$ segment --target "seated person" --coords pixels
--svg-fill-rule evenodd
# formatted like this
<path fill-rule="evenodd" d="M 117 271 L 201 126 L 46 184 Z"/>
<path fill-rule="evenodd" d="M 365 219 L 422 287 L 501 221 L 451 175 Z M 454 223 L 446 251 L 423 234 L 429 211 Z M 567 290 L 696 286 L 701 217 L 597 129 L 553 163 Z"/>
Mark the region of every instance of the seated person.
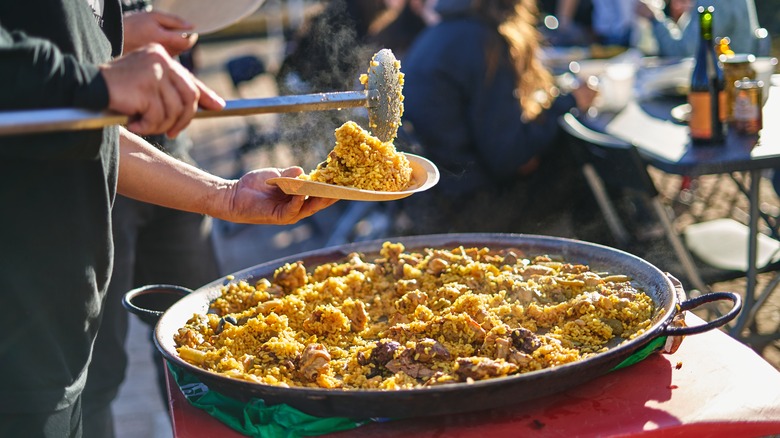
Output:
<path fill-rule="evenodd" d="M 540 38 L 535 25 L 537 11 L 535 0 L 508 0 L 497 2 L 485 2 L 462 0 L 441 0 L 436 4 L 443 21 L 421 33 L 407 54 L 401 69 L 405 72 L 403 128 L 413 130 L 423 149 L 421 153 L 436 163 L 442 174 L 440 183 L 430 190 L 405 199 L 403 203 L 404 214 L 409 220 L 410 230 L 401 229 L 398 233 L 470 232 L 477 231 L 510 232 L 551 231 L 551 223 L 545 220 L 561 216 L 560 207 L 567 202 L 560 197 L 579 189 L 566 180 L 579 175 L 578 171 L 565 168 L 569 156 L 558 149 L 557 141 L 560 133 L 558 118 L 573 108 L 584 110 L 590 106 L 595 92 L 586 87 L 576 89 L 569 95 L 559 95 L 550 74 L 537 58 Z M 552 216 L 543 216 L 546 209 Z"/>
<path fill-rule="evenodd" d="M 699 38 L 699 25 L 697 9 L 700 5 L 706 7 L 712 5 L 715 9 L 713 23 L 714 37 L 730 37 L 730 48 L 737 53 L 756 53 L 758 46 L 755 32 L 759 27 L 754 0 L 696 0 L 689 11 L 685 13 L 675 12 L 679 16 L 676 20 L 667 16 L 662 9 L 654 6 L 649 2 L 638 2 L 637 7 L 637 14 L 651 21 L 653 35 L 657 42 L 658 56 L 694 57 Z"/>

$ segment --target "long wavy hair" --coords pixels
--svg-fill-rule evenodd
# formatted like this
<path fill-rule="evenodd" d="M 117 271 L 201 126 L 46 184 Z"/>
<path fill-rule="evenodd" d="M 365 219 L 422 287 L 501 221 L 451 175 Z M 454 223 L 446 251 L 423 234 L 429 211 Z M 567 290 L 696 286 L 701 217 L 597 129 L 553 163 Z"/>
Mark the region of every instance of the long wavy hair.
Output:
<path fill-rule="evenodd" d="M 532 121 L 549 106 L 556 94 L 551 73 L 547 70 L 538 57 L 540 47 L 541 35 L 536 26 L 539 12 L 536 0 L 472 0 L 471 9 L 478 17 L 496 28 L 498 33 L 497 38 L 488 42 L 486 49 L 488 76 L 491 77 L 497 66 L 505 47 L 499 38 L 503 38 L 509 49 L 509 58 L 516 75 L 516 93 L 525 118 Z"/>

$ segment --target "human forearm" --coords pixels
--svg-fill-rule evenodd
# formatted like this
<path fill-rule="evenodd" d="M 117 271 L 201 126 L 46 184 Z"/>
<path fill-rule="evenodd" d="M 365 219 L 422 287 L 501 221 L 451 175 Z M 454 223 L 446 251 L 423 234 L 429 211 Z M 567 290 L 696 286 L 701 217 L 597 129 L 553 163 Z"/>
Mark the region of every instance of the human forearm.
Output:
<path fill-rule="evenodd" d="M 277 186 L 266 184 L 268 179 L 281 176 L 296 177 L 304 172 L 300 167 L 281 169 L 270 168 L 254 170 L 236 180 L 226 180 L 174 159 L 150 145 L 143 139 L 122 128 L 120 132 L 120 149 L 118 193 L 134 199 L 181 210 L 204 214 L 238 223 L 271 224 L 289 224 L 294 223 L 332 204 L 336 201 L 322 198 L 286 195 Z"/>
<path fill-rule="evenodd" d="M 181 210 L 205 214 L 218 217 L 226 198 L 230 198 L 230 193 L 236 182 L 223 179 L 180 161 L 155 148 L 140 137 L 122 128 L 120 134 L 120 155 L 119 178 L 117 191 L 125 196 L 142 201 Z"/>

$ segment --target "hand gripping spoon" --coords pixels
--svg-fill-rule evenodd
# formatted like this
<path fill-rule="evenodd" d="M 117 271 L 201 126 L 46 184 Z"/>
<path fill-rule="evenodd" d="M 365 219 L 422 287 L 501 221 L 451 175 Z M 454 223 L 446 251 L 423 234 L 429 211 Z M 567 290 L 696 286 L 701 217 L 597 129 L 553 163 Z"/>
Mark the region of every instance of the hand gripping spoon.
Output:
<path fill-rule="evenodd" d="M 383 142 L 389 142 L 395 138 L 403 110 L 402 97 L 403 76 L 400 71 L 400 64 L 390 49 L 382 49 L 372 57 L 367 74 L 360 79 L 366 86 L 366 91 L 353 91 L 281 96 L 268 98 L 227 100 L 225 107 L 219 111 L 200 110 L 195 113 L 194 118 L 239 116 L 256 114 L 313 111 L 341 109 L 349 107 L 367 107 L 369 115 L 369 131 Z M 94 111 L 71 108 L 14 111 L 0 112 L 0 136 L 48 132 L 96 129 L 111 125 L 127 123 L 132 117 L 109 111 Z"/>

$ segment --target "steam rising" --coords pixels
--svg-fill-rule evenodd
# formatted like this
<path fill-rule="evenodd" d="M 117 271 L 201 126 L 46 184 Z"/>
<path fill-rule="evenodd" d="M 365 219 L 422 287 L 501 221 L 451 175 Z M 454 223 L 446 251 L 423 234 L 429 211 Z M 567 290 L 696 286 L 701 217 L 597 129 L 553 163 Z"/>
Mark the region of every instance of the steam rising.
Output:
<path fill-rule="evenodd" d="M 359 90 L 365 88 L 358 82 L 359 75 L 366 72 L 372 55 L 376 48 L 362 42 L 358 34 L 359 24 L 348 11 L 344 0 L 334 0 L 328 7 L 302 27 L 299 34 L 292 43 L 278 74 L 279 95 Z M 367 126 L 367 112 L 364 107 L 337 111 L 319 111 L 281 114 L 279 124 L 282 142 L 289 143 L 297 161 L 306 168 L 311 168 L 324 159 L 335 143 L 334 130 L 350 119 L 362 126 Z"/>

